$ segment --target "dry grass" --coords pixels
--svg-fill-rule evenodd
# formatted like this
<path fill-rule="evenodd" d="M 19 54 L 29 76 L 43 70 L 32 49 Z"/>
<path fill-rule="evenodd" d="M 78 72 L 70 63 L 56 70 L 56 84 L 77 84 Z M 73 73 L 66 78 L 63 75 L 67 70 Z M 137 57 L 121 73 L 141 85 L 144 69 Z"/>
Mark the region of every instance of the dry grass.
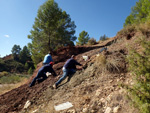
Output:
<path fill-rule="evenodd" d="M 131 33 L 136 31 L 137 29 L 136 30 L 136 25 L 132 24 L 134 25 L 127 26 L 122 29 L 122 30 L 117 33 L 117 35 L 124 36 L 126 36 Z"/>
<path fill-rule="evenodd" d="M 106 72 L 113 73 L 120 72 L 118 65 L 120 60 L 119 58 L 114 58 L 116 59 L 112 58 L 107 58 L 103 55 L 102 54 L 98 56 L 97 55 L 96 62 L 96 66 L 100 69 L 101 73 L 108 73 Z"/>
<path fill-rule="evenodd" d="M 143 35 L 147 37 L 149 37 L 150 35 L 150 21 L 148 20 L 147 22 L 138 24 L 133 24 L 125 27 L 117 33 L 117 36 L 121 36 L 122 38 L 122 36 L 126 37 L 133 32 L 139 32 Z"/>
<path fill-rule="evenodd" d="M 28 80 L 26 77 L 25 80 L 24 78 L 21 82 L 14 84 L 0 84 L 0 95 L 5 93 L 9 91 L 22 85 L 26 83 Z"/>
<path fill-rule="evenodd" d="M 110 58 L 112 59 L 107 59 L 106 68 L 109 72 L 113 73 L 118 72 L 120 72 L 118 65 L 120 60 L 119 58 L 117 59 L 116 59 Z"/>

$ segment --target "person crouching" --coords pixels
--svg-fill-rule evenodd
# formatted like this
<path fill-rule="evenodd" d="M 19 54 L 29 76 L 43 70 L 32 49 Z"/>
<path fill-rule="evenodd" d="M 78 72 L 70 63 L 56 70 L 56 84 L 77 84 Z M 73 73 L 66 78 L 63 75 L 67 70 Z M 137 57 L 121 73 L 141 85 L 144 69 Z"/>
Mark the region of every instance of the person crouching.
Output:
<path fill-rule="evenodd" d="M 53 69 L 52 67 L 54 63 L 53 62 L 49 62 L 51 63 L 45 65 L 40 68 L 36 76 L 32 81 L 29 86 L 30 87 L 34 86 L 37 80 L 39 84 L 41 82 L 42 82 L 48 78 L 48 75 L 50 75 L 50 73 L 54 76 L 58 76 L 57 75 Z M 48 71 L 49 73 L 47 73 Z"/>

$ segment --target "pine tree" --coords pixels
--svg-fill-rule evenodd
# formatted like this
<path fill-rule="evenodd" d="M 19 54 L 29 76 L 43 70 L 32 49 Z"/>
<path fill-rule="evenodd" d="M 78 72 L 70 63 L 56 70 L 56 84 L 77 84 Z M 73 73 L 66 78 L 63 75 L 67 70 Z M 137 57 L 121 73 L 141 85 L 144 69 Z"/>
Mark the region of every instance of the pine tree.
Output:
<path fill-rule="evenodd" d="M 74 35 L 76 26 L 75 25 L 73 21 L 72 22 L 69 14 L 68 14 L 60 8 L 59 8 L 57 3 L 53 0 L 48 0 L 39 8 L 37 16 L 34 23 L 33 28 L 30 32 L 31 32 L 31 35 L 28 35 L 28 38 L 32 40 L 32 43 L 28 44 L 28 48 L 29 47 L 32 54 L 32 58 L 33 60 L 36 64 L 43 60 L 44 55 L 47 54 L 48 51 L 52 51 L 51 52 L 60 46 L 64 46 L 68 45 L 72 42 L 76 40 L 76 38 Z"/>
<path fill-rule="evenodd" d="M 148 18 L 150 15 L 150 0 L 138 0 L 140 1 L 135 3 L 137 4 L 133 7 L 132 6 L 132 10 L 130 14 L 126 19 L 124 25 L 124 27 L 131 24 L 135 23 L 144 22 L 147 20 L 148 20 Z"/>
<path fill-rule="evenodd" d="M 20 59 L 21 63 L 25 64 L 26 62 L 31 60 L 31 56 L 29 51 L 27 47 L 28 46 L 24 46 L 21 52 L 20 53 Z"/>
<path fill-rule="evenodd" d="M 83 45 L 87 43 L 90 38 L 88 32 L 84 31 L 82 31 L 79 35 L 77 45 Z"/>
<path fill-rule="evenodd" d="M 132 51 L 131 49 L 129 56 L 127 57 L 129 64 L 129 68 L 132 72 L 133 78 L 135 78 L 135 82 L 133 86 L 128 86 L 129 90 L 132 95 L 130 95 L 133 102 L 136 106 L 140 109 L 141 113 L 149 113 L 150 109 L 150 41 L 148 41 L 141 39 L 139 42 L 140 46 L 141 44 L 142 51 L 140 53 L 133 49 Z"/>
<path fill-rule="evenodd" d="M 14 58 L 14 60 L 19 61 L 19 58 L 21 50 L 20 45 L 17 45 L 15 44 L 12 49 L 11 51 Z"/>
<path fill-rule="evenodd" d="M 101 38 L 98 40 L 103 41 L 104 41 L 108 39 L 108 37 L 104 34 L 104 35 L 99 37 Z"/>

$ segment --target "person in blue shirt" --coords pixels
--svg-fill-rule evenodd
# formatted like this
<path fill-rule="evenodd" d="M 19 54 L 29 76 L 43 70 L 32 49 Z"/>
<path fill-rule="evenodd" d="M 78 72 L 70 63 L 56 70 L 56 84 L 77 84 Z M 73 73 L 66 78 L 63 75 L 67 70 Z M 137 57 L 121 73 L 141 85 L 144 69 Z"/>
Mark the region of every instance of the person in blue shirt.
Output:
<path fill-rule="evenodd" d="M 63 67 L 63 75 L 61 75 L 62 77 L 53 85 L 54 86 L 52 87 L 56 89 L 59 84 L 68 76 L 68 81 L 66 82 L 70 82 L 69 81 L 72 76 L 76 71 L 76 65 L 78 65 L 83 66 L 81 64 L 76 61 L 76 56 L 72 55 L 70 59 L 67 60 Z"/>
<path fill-rule="evenodd" d="M 52 56 L 51 56 L 50 52 L 46 55 L 45 56 L 43 61 L 43 65 L 48 64 L 51 62 L 53 62 Z"/>
<path fill-rule="evenodd" d="M 57 76 L 57 75 L 53 69 L 52 67 L 54 63 L 53 62 L 49 62 L 51 63 L 45 65 L 40 68 L 35 78 L 34 78 L 29 86 L 31 87 L 35 85 L 36 81 L 38 81 L 38 83 L 39 83 L 47 79 L 48 77 L 46 74 L 47 72 L 52 73 L 53 76 Z"/>

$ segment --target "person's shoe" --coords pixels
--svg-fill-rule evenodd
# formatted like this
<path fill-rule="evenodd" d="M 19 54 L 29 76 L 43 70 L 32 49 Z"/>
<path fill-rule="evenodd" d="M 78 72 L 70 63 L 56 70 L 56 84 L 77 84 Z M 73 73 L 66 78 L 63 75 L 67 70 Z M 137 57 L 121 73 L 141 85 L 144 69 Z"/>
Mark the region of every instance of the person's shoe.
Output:
<path fill-rule="evenodd" d="M 57 88 L 55 83 L 53 86 L 54 90 L 55 89 Z"/>

